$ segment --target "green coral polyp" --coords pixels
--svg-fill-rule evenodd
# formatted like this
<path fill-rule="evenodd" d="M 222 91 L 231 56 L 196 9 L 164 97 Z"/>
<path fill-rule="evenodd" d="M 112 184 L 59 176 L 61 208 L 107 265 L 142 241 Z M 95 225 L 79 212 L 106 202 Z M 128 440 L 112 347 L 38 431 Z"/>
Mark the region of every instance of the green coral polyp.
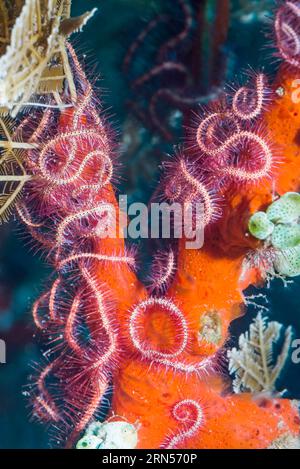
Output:
<path fill-rule="evenodd" d="M 261 212 L 257 212 L 250 218 L 248 227 L 250 232 L 254 237 L 258 239 L 263 240 L 267 239 L 272 233 L 274 228 L 274 224 L 270 221 L 265 212 L 259 211 Z"/>

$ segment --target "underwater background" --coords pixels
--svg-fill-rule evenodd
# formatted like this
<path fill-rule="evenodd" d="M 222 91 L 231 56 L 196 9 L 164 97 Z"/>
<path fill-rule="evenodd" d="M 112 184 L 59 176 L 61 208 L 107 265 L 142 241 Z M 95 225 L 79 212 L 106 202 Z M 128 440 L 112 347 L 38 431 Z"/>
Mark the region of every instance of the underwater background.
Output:
<path fill-rule="evenodd" d="M 175 105 L 168 125 L 172 138 L 168 139 L 149 124 L 147 116 L 147 104 L 152 91 L 151 86 L 139 89 L 138 93 L 133 92 L 131 84 L 134 78 L 151 69 L 153 53 L 162 42 L 182 26 L 181 10 L 176 0 L 75 0 L 73 8 L 73 17 L 89 9 L 98 7 L 98 12 L 86 26 L 80 35 L 74 36 L 73 43 L 80 56 L 84 57 L 89 75 L 95 78 L 103 105 L 114 124 L 117 137 L 120 142 L 120 160 L 118 188 L 119 192 L 128 194 L 128 202 L 149 201 L 159 177 L 159 166 L 182 140 L 181 133 L 183 114 Z M 22 229 L 13 220 L 0 228 L 0 338 L 6 341 L 7 349 L 7 364 L 0 364 L 0 448 L 48 448 L 49 438 L 45 427 L 30 421 L 30 410 L 27 405 L 26 383 L 35 363 L 40 361 L 41 355 L 39 344 L 35 341 L 30 312 L 32 303 L 46 283 L 51 270 L 42 259 L 35 255 L 35 247 L 30 244 Z M 271 16 L 275 1 L 233 0 L 186 0 L 199 14 L 194 20 L 193 46 L 186 50 L 178 50 L 178 57 L 193 70 L 193 81 L 188 99 L 201 96 L 200 103 L 205 105 L 214 94 L 223 89 L 225 83 L 241 82 L 246 69 L 262 70 L 270 74 L 277 65 L 271 60 L 270 39 L 268 35 L 268 20 Z M 295 338 L 300 338 L 300 277 L 285 286 L 280 279 L 271 281 L 270 289 L 260 289 L 252 287 L 246 292 L 247 296 L 258 295 L 256 302 L 261 303 L 268 317 L 285 325 L 293 325 Z M 157 28 L 152 40 L 142 48 L 135 58 L 132 71 L 125 73 L 121 65 L 132 42 L 155 15 L 167 13 L 173 20 Z M 288 397 L 300 399 L 300 366 L 289 361 L 279 387 L 288 389 Z M 230 345 L 235 345 L 240 334 L 245 331 L 257 312 L 256 305 L 248 305 L 246 316 L 232 322 Z M 145 274 L 152 247 L 140 244 L 141 278 Z M 224 5 L 229 2 L 231 6 L 229 24 L 223 16 Z"/>

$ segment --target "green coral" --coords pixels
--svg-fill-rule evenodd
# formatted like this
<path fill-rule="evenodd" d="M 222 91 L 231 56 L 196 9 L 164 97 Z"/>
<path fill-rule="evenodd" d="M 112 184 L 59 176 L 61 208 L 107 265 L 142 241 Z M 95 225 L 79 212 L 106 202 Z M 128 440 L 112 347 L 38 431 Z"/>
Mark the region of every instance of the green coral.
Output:
<path fill-rule="evenodd" d="M 275 271 L 281 276 L 293 277 L 300 275 L 300 194 L 295 192 L 288 192 L 269 206 L 265 212 L 259 211 L 253 214 L 249 220 L 248 225 L 249 232 L 257 239 L 265 241 L 266 247 L 274 248 L 274 260 L 273 262 Z"/>

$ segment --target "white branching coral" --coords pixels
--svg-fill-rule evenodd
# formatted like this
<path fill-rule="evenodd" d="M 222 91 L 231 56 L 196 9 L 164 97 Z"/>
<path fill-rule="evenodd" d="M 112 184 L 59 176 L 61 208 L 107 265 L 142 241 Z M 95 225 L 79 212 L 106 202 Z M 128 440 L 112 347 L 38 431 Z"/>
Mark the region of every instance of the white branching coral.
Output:
<path fill-rule="evenodd" d="M 284 332 L 284 339 L 281 349 L 276 358 L 274 348 L 279 345 L 279 341 L 282 335 L 283 330 L 283 326 L 279 323 L 275 321 L 268 322 L 267 318 L 262 316 L 260 311 L 250 326 L 249 330 L 239 337 L 239 349 L 235 348 L 228 351 L 229 365 L 229 373 L 235 376 L 233 382 L 233 389 L 235 393 L 247 392 L 260 393 L 264 392 L 273 393 L 276 389 L 276 383 L 286 363 L 290 350 L 292 338 L 292 328 L 288 327 Z"/>
<path fill-rule="evenodd" d="M 10 112 L 14 117 L 24 105 L 29 103 L 32 96 L 36 94 L 56 93 L 62 90 L 64 82 L 67 82 L 71 96 L 75 101 L 76 93 L 65 45 L 66 38 L 75 31 L 79 30 L 93 14 L 95 10 L 76 18 L 70 18 L 71 0 L 25 0 L 16 2 L 17 8 L 14 8 L 14 2 L 8 2 L 0 0 L 0 17 L 1 23 L 0 36 L 2 56 L 0 58 L 0 106 L 3 112 Z"/>

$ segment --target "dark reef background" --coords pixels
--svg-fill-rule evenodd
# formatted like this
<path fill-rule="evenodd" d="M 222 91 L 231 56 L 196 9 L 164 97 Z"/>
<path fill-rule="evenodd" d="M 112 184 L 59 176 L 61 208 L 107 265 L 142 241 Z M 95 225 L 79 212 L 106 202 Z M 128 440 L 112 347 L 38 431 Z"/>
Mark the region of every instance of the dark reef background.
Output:
<path fill-rule="evenodd" d="M 120 146 L 119 192 L 128 194 L 129 201 L 148 201 L 157 182 L 159 165 L 182 139 L 181 129 L 183 116 L 179 108 L 167 116 L 173 137 L 170 143 L 161 137 L 155 128 L 148 128 L 132 109 L 131 103 L 138 102 L 144 113 L 156 83 L 133 92 L 131 87 L 133 76 L 123 74 L 121 63 L 132 41 L 150 19 L 165 9 L 172 18 L 170 23 L 157 29 L 153 39 L 139 51 L 133 65 L 134 73 L 140 74 L 152 67 L 151 56 L 158 45 L 182 26 L 181 10 L 176 0 L 74 0 L 73 16 L 98 6 L 98 11 L 80 35 L 74 36 L 73 42 L 80 55 L 86 54 L 85 59 L 89 73 L 93 76 L 100 75 L 101 98 L 119 136 Z M 0 227 L 0 338 L 7 342 L 7 364 L 0 364 L 0 448 L 38 448 L 49 447 L 47 429 L 29 420 L 30 410 L 27 405 L 28 392 L 25 385 L 32 370 L 32 363 L 40 361 L 41 353 L 33 336 L 34 332 L 30 312 L 31 305 L 46 281 L 50 270 L 42 260 L 35 256 L 21 227 L 13 221 Z M 205 96 L 223 87 L 225 82 L 240 81 L 241 74 L 246 68 L 261 69 L 271 73 L 276 64 L 272 58 L 270 49 L 263 46 L 271 41 L 266 35 L 269 29 L 268 23 L 275 1 L 234 0 L 230 2 L 230 15 L 228 33 L 225 42 L 220 43 L 220 26 L 226 22 L 220 6 L 227 3 L 223 0 L 188 0 L 201 19 L 201 27 L 196 24 L 193 50 L 175 52 L 194 69 L 192 90 L 189 96 L 202 95 L 205 104 Z M 273 281 L 270 289 L 260 290 L 252 288 L 247 295 L 264 293 L 269 301 L 269 317 L 286 325 L 293 324 L 296 338 L 300 336 L 300 278 L 285 287 L 280 280 Z M 300 399 L 300 365 L 289 364 L 282 380 L 282 387 L 287 387 L 291 397 Z M 247 328 L 256 311 L 253 306 L 249 306 L 246 317 L 236 320 L 232 326 L 232 343 L 236 343 L 238 335 Z M 150 254 L 145 248 L 145 262 Z M 147 115 L 144 123 L 150 122 Z"/>

